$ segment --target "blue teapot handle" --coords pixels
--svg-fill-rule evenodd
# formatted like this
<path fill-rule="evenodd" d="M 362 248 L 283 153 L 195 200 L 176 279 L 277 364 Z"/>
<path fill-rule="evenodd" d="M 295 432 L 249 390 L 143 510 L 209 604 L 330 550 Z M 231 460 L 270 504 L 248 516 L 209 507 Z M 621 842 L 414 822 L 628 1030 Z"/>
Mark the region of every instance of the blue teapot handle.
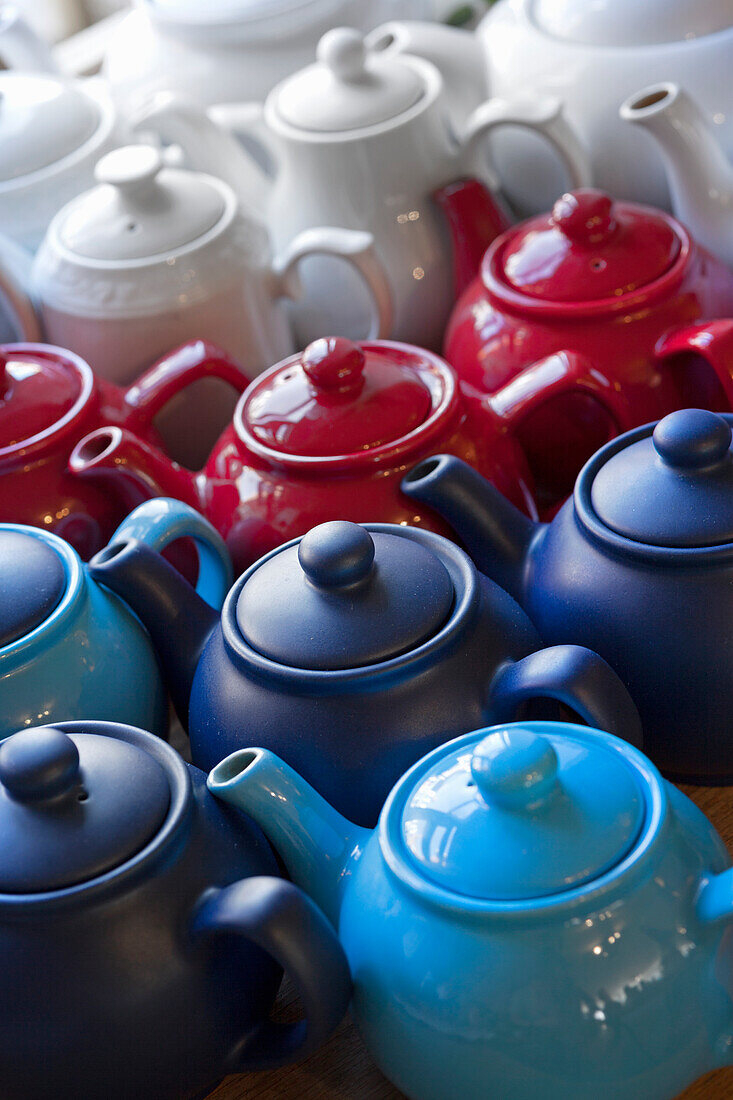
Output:
<path fill-rule="evenodd" d="M 608 663 L 592 650 L 576 645 L 556 645 L 533 653 L 515 662 L 507 662 L 499 668 L 491 683 L 489 699 L 489 708 L 492 723 L 514 720 L 521 704 L 534 699 L 552 698 L 570 707 L 589 725 L 610 733 L 638 748 L 642 748 L 643 736 L 639 714 L 624 684 Z"/>
<path fill-rule="evenodd" d="M 304 1057 L 321 1045 L 345 1015 L 351 996 L 351 979 L 347 960 L 334 929 L 314 902 L 292 883 L 275 877 L 255 876 L 223 888 L 207 891 L 194 913 L 192 933 L 195 940 L 226 934 L 242 936 L 269 954 L 294 981 L 305 1010 L 304 1019 L 283 1025 L 266 1018 L 256 1024 L 237 1045 L 227 1072 L 241 1072 L 279 1067 Z"/>
<path fill-rule="evenodd" d="M 193 508 L 178 500 L 167 498 L 156 498 L 144 502 L 132 511 L 116 530 L 107 547 L 108 551 L 118 543 L 138 540 L 159 553 L 176 540 L 182 538 L 192 538 L 196 547 L 199 563 L 196 591 L 212 608 L 220 609 L 232 583 L 232 565 L 225 543 L 213 526 Z"/>

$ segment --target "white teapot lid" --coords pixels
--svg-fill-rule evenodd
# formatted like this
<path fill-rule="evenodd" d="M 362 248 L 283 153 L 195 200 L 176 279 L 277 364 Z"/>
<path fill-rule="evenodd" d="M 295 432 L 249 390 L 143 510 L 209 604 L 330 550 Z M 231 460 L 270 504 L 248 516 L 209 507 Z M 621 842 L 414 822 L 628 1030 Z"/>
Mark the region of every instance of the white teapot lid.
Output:
<path fill-rule="evenodd" d="M 348 27 L 333 28 L 321 38 L 317 51 L 318 61 L 283 81 L 271 94 L 278 115 L 288 124 L 309 131 L 334 132 L 355 130 L 379 124 L 406 111 L 422 98 L 426 86 L 416 70 L 400 56 L 367 50 L 361 33 Z"/>
<path fill-rule="evenodd" d="M 88 191 L 64 207 L 55 220 L 58 237 L 66 249 L 79 256 L 101 261 L 128 261 L 145 259 L 174 251 L 195 241 L 214 227 L 226 210 L 226 185 L 200 173 L 165 167 L 161 152 L 150 145 L 131 145 L 109 152 L 98 163 L 94 172 L 99 186 Z"/>
<path fill-rule="evenodd" d="M 100 110 L 96 103 L 74 83 L 47 74 L 18 72 L 0 72 L 0 182 L 14 180 L 45 168 L 73 153 L 92 138 L 100 123 Z"/>
<path fill-rule="evenodd" d="M 531 20 L 544 31 L 554 37 L 587 45 L 600 46 L 633 47 L 689 40 L 722 31 L 733 25 L 733 9 L 725 0 L 644 0 L 580 0 L 533 0 Z"/>

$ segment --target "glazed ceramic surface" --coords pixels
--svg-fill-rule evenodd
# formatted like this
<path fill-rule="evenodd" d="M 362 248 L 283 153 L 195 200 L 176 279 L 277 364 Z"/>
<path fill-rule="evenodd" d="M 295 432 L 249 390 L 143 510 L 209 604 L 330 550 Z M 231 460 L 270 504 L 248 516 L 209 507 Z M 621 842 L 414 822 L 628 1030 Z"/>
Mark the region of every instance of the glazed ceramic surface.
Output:
<path fill-rule="evenodd" d="M 357 828 L 334 811 L 284 763 L 264 749 L 241 750 L 209 775 L 210 790 L 258 819 L 295 880 L 317 899 L 338 929 L 354 978 L 353 1011 L 365 1042 L 380 1068 L 407 1097 L 450 1100 L 458 1094 L 478 1098 L 606 1100 L 669 1100 L 700 1075 L 730 1060 L 729 1043 L 733 1019 L 730 973 L 731 867 L 720 837 L 697 808 L 667 783 L 639 751 L 604 733 L 567 724 L 531 722 L 478 730 L 433 751 L 403 776 L 391 792 L 374 833 Z"/>
<path fill-rule="evenodd" d="M 730 271 L 694 241 L 684 227 L 659 210 L 613 201 L 602 192 L 586 189 L 561 196 L 551 212 L 505 232 L 486 252 L 479 275 L 457 303 L 445 335 L 445 352 L 469 397 L 478 400 L 503 388 L 493 405 L 520 440 L 529 460 L 542 506 L 553 505 L 567 496 L 584 461 L 610 437 L 689 404 L 727 411 L 733 395 L 727 326 L 706 323 L 706 318 L 733 315 L 733 278 Z"/>
<path fill-rule="evenodd" d="M 165 737 L 167 726 L 167 699 L 154 652 L 139 619 L 118 597 L 95 582 L 73 548 L 57 535 L 28 526 L 2 523 L 0 531 L 0 737 L 30 726 L 69 719 L 73 716 L 135 723 Z M 175 501 L 152 501 L 141 506 L 118 528 L 117 536 L 140 539 L 161 551 L 177 539 L 195 537 L 200 559 L 198 586 L 203 596 L 218 608 L 226 590 L 227 553 L 222 543 L 194 511 Z"/>
<path fill-rule="evenodd" d="M 152 423 L 186 387 L 212 377 L 242 387 L 241 374 L 237 364 L 213 346 L 200 341 L 174 350 L 144 373 L 134 385 L 124 390 L 96 377 L 86 361 L 69 351 L 42 344 L 12 344 L 0 346 L 0 514 L 4 521 L 33 525 L 65 538 L 85 560 L 102 547 L 128 512 L 150 494 L 141 492 L 123 497 L 108 494 L 104 488 L 72 477 L 66 469 L 69 456 L 77 441 L 99 423 L 123 425 L 149 442 L 160 441 Z"/>
<path fill-rule="evenodd" d="M 512 599 L 478 574 L 463 551 L 437 534 L 400 525 L 326 523 L 264 557 L 242 575 L 228 594 L 221 616 L 204 603 L 163 559 L 129 538 L 114 542 L 114 553 L 98 555 L 92 567 L 94 577 L 134 606 L 148 630 L 166 673 L 175 707 L 190 736 L 193 761 L 203 768 L 211 767 L 256 731 L 261 742 L 284 756 L 336 805 L 361 823 L 373 825 L 394 779 L 424 752 L 483 719 L 512 717 L 532 699 L 555 712 L 554 699 L 565 703 L 591 723 L 610 728 L 635 742 L 641 737 L 636 712 L 616 675 L 594 653 L 574 646 L 543 650 L 531 623 Z"/>
<path fill-rule="evenodd" d="M 452 524 L 480 569 L 507 588 L 525 609 L 544 639 L 550 643 L 571 642 L 595 647 L 619 674 L 639 707 L 648 754 L 667 774 L 715 784 L 733 780 L 733 746 L 729 718 L 733 687 L 733 665 L 728 656 L 733 593 L 731 574 L 733 454 L 730 449 L 732 416 L 685 409 L 625 435 L 607 445 L 586 464 L 577 481 L 574 494 L 549 525 L 533 525 L 460 460 L 445 456 L 427 461 L 407 475 L 402 490 L 441 512 Z"/>
<path fill-rule="evenodd" d="M 238 573 L 264 554 L 322 522 L 333 519 L 376 520 L 448 531 L 434 512 L 419 510 L 400 492 L 399 483 L 406 467 L 440 449 L 459 455 L 484 474 L 523 511 L 535 516 L 529 473 L 520 450 L 490 408 L 467 411 L 450 367 L 435 355 L 409 346 L 384 341 L 355 345 L 341 338 L 316 340 L 301 356 L 294 356 L 261 375 L 240 399 L 231 426 L 225 430 L 200 474 L 193 474 L 168 460 L 164 454 L 123 427 L 99 428 L 80 441 L 70 457 L 70 471 L 83 483 L 125 506 L 138 501 L 142 495 L 164 494 L 179 497 L 202 511 L 224 537 Z"/>
<path fill-rule="evenodd" d="M 562 99 L 569 122 L 575 127 L 590 152 L 593 182 L 619 197 L 664 207 L 670 205 L 663 167 L 653 147 L 618 118 L 618 108 L 622 101 L 653 81 L 679 81 L 698 101 L 708 122 L 712 123 L 727 154 L 733 154 L 733 113 L 727 77 L 733 30 L 730 7 L 719 0 L 687 0 L 669 5 L 662 0 L 586 3 L 582 0 L 500 0 L 487 14 L 477 32 L 485 51 L 488 85 L 495 96 L 513 96 L 519 86 L 530 95 L 553 94 Z M 498 134 L 493 144 L 497 166 L 510 191 L 530 204 L 536 192 L 532 184 L 534 173 L 553 170 L 545 150 L 521 134 Z"/>
<path fill-rule="evenodd" d="M 7 1100 L 70 1100 L 78 1096 L 107 1096 L 116 1100 L 145 1095 L 177 1100 L 199 1095 L 225 1073 L 286 1063 L 313 1049 L 341 1018 L 349 998 L 348 970 L 332 930 L 310 900 L 279 877 L 274 857 L 259 829 L 244 815 L 223 811 L 206 791 L 205 777 L 149 732 L 113 723 L 76 721 L 17 733 L 0 747 L 0 828 L 4 855 L 0 861 L 0 951 L 3 997 L 15 1006 L 0 1040 L 0 1068 Z M 268 1018 L 283 968 L 296 980 L 306 1009 L 307 1024 L 273 1025 Z"/>

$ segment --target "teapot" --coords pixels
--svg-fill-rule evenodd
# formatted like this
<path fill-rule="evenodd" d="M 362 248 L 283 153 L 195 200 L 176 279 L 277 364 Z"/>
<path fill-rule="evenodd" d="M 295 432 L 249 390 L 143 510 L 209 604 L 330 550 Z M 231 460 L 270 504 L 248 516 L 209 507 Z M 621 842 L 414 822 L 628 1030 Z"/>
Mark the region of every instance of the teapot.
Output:
<path fill-rule="evenodd" d="M 418 465 L 403 479 L 403 493 L 439 511 L 452 525 L 479 568 L 513 594 L 548 644 L 573 643 L 594 647 L 620 675 L 640 711 L 647 753 L 664 772 L 696 782 L 723 783 L 733 781 L 733 742 L 730 719 L 733 702 L 733 661 L 729 656 L 730 625 L 733 614 L 733 455 L 730 448 L 733 416 L 685 409 L 612 440 L 588 461 L 578 477 L 573 494 L 549 524 L 535 525 L 465 463 L 453 456 L 437 456 Z"/>
<path fill-rule="evenodd" d="M 129 722 L 165 737 L 168 711 L 166 694 L 150 639 L 135 613 L 114 594 L 97 583 L 70 544 L 50 531 L 19 524 L 0 523 L 0 738 L 30 726 L 77 717 Z M 134 538 L 161 552 L 182 538 L 194 538 L 199 562 L 197 589 L 203 599 L 220 608 L 231 574 L 227 552 L 219 537 L 197 513 L 177 501 L 148 501 L 133 511 L 114 534 L 117 539 Z"/>
<path fill-rule="evenodd" d="M 707 325 L 705 318 L 733 316 L 733 274 L 694 241 L 684 226 L 661 211 L 620 202 L 593 188 L 562 195 L 550 212 L 508 230 L 489 247 L 477 276 L 456 305 L 445 333 L 445 353 L 466 392 L 479 400 L 503 386 L 502 397 L 493 404 L 526 451 L 542 511 L 551 510 L 567 496 L 584 461 L 612 436 L 691 404 L 727 411 L 733 401 L 729 339 L 719 327 Z"/>
<path fill-rule="evenodd" d="M 165 350 L 188 338 L 214 339 L 239 362 L 247 379 L 294 350 L 287 320 L 278 300 L 297 291 L 297 270 L 304 257 L 322 251 L 354 263 L 374 292 L 375 335 L 389 328 L 389 288 L 375 257 L 369 233 L 318 227 L 291 239 L 273 260 L 265 228 L 243 208 L 229 186 L 207 175 L 166 167 L 159 149 L 140 144 L 115 150 L 100 161 L 96 169 L 97 186 L 65 206 L 54 219 L 34 261 L 29 255 L 25 272 L 0 271 L 0 287 L 12 302 L 29 298 L 38 303 L 28 340 L 42 329 L 46 339 L 73 350 L 92 363 L 97 373 L 118 383 L 129 382 Z M 210 448 L 234 408 L 230 395 L 213 394 L 209 388 L 203 401 L 200 393 L 194 394 L 166 436 L 170 445 L 187 449 L 182 457 L 192 465 L 202 453 L 192 451 L 192 437 Z"/>
<path fill-rule="evenodd" d="M 733 40 L 733 19 L 730 6 L 717 0 L 643 0 L 600 0 L 589 5 L 586 0 L 498 0 L 487 13 L 476 31 L 484 52 L 488 86 L 494 96 L 514 96 L 518 86 L 529 96 L 557 95 L 562 99 L 567 118 L 588 150 L 593 183 L 619 198 L 669 209 L 670 198 L 662 165 L 653 148 L 618 118 L 618 105 L 637 90 L 656 81 L 679 81 L 700 104 L 708 122 L 714 126 L 728 158 L 733 157 L 733 102 L 727 77 Z M 537 180 L 556 170 L 544 148 L 523 134 L 508 131 L 497 134 L 493 142 L 494 161 L 509 193 L 525 210 L 537 198 Z"/>
<path fill-rule="evenodd" d="M 575 646 L 545 649 L 528 618 L 505 592 L 479 575 L 462 549 L 433 532 L 406 526 L 330 521 L 264 556 L 234 583 L 220 614 L 196 595 L 182 576 L 150 548 L 123 535 L 92 561 L 92 575 L 134 608 L 151 636 L 181 722 L 188 729 L 193 762 L 207 771 L 257 731 L 261 743 L 282 755 L 332 803 L 361 824 L 373 825 L 392 784 L 422 753 L 485 719 L 513 718 L 531 699 L 555 713 L 557 699 L 589 721 L 637 742 L 641 736 L 636 711 L 616 674 L 594 652 Z"/>
<path fill-rule="evenodd" d="M 167 1100 L 200 1097 L 227 1073 L 286 1064 L 314 1050 L 345 1014 L 350 992 L 349 970 L 331 925 L 299 889 L 278 877 L 277 863 L 260 830 L 247 818 L 220 804 L 206 792 L 205 776 L 154 735 L 124 724 L 96 721 L 71 721 L 17 732 L 0 746 L 0 949 L 3 959 L 1 985 L 3 1002 L 14 1007 L 0 1040 L 0 1068 L 6 1100 L 149 1096 Z M 283 1026 L 268 1019 L 283 968 L 297 984 L 307 1019 Z"/>
<path fill-rule="evenodd" d="M 722 841 L 701 810 L 662 778 L 642 752 L 606 733 L 565 723 L 521 722 L 471 732 L 421 758 L 393 787 L 373 833 L 344 818 L 284 762 L 263 748 L 241 749 L 212 770 L 207 783 L 216 796 L 251 815 L 262 827 L 296 883 L 309 892 L 336 926 L 355 980 L 352 1011 L 366 1045 L 380 1068 L 406 1096 L 435 1100 L 455 1098 L 572 1100 L 670 1100 L 696 1078 L 730 1060 L 730 930 L 733 917 L 733 868 Z"/>
<path fill-rule="evenodd" d="M 647 87 L 628 98 L 620 108 L 621 119 L 648 131 L 658 146 L 666 173 L 674 212 L 695 235 L 698 241 L 728 265 L 733 264 L 733 229 L 730 216 L 730 206 L 733 193 L 733 171 L 729 159 L 733 152 L 733 141 L 721 144 L 717 124 L 714 132 L 708 119 L 693 98 L 682 88 L 670 81 Z"/>
<path fill-rule="evenodd" d="M 484 101 L 454 133 L 444 80 L 437 66 L 422 58 L 369 47 L 356 29 L 331 29 L 319 42 L 316 62 L 280 83 L 270 93 L 261 111 L 248 105 L 230 111 L 230 124 L 253 142 L 264 143 L 274 176 L 261 169 L 245 146 L 240 154 L 248 167 L 247 198 L 263 212 L 277 248 L 299 231 L 327 221 L 370 232 L 393 289 L 394 316 L 391 337 L 437 350 L 457 289 L 473 275 L 481 251 L 508 222 L 503 207 L 492 197 L 498 182 L 480 154 L 484 137 L 499 126 L 520 125 L 542 133 L 561 151 L 575 185 L 586 181 L 585 156 L 562 119 L 559 100 L 551 97 L 526 101 Z M 290 308 L 300 347 L 330 331 L 362 339 L 368 323 L 363 290 L 348 271 L 330 261 L 311 259 L 303 266 L 303 298 Z M 192 167 L 204 167 L 236 186 L 245 171 L 233 156 L 231 136 L 226 136 L 216 156 L 216 127 L 208 116 L 183 107 L 171 95 L 140 114 L 137 129 L 149 127 L 164 140 L 179 143 Z M 252 188 L 248 180 L 259 171 L 260 185 Z M 465 191 L 459 183 L 468 177 L 474 185 Z"/>
<path fill-rule="evenodd" d="M 147 498 L 148 494 L 128 495 L 123 504 L 103 487 L 70 476 L 66 466 L 75 443 L 95 426 L 102 424 L 123 425 L 151 444 L 159 438 L 153 424 L 185 388 L 212 377 L 242 390 L 245 381 L 237 364 L 214 346 L 198 340 L 167 354 L 125 390 L 95 376 L 89 365 L 78 355 L 57 347 L 39 344 L 0 344 L 0 514 L 4 521 L 36 526 L 65 538 L 85 560 L 102 547 L 130 510 Z"/>
<path fill-rule="evenodd" d="M 160 450 L 121 425 L 96 429 L 79 441 L 70 456 L 68 472 L 126 510 L 147 496 L 173 495 L 200 509 L 225 538 L 237 574 L 270 551 L 321 522 L 337 518 L 411 524 L 450 533 L 441 519 L 429 510 L 418 512 L 398 487 L 406 468 L 438 449 L 456 453 L 476 467 L 525 512 L 536 517 L 530 478 L 523 455 L 490 407 L 467 413 L 451 368 L 434 353 L 386 341 L 354 344 L 342 338 L 324 338 L 259 376 L 240 399 L 232 421 L 215 446 L 203 470 L 196 475 L 169 460 Z"/>

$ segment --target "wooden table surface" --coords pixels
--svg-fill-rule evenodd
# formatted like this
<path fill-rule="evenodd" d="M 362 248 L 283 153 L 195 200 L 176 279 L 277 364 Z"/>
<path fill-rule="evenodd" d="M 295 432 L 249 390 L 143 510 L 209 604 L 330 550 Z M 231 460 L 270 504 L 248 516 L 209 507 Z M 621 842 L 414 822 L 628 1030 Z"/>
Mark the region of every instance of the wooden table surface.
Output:
<path fill-rule="evenodd" d="M 375 1066 L 365 1049 L 351 1020 L 347 1018 L 327 1044 L 311 1057 L 298 1065 L 279 1070 L 228 1078 L 211 1094 L 209 1100 L 262 1100 L 400 1100 L 402 1094 L 392 1087 Z M 703 788 L 683 787 L 685 791 L 709 817 L 733 854 L 733 788 Z M 733 1068 L 716 1071 L 702 1078 L 680 1095 L 679 1100 L 733 1100 Z M 290 998 L 285 990 L 279 1007 L 287 1018 Z"/>

